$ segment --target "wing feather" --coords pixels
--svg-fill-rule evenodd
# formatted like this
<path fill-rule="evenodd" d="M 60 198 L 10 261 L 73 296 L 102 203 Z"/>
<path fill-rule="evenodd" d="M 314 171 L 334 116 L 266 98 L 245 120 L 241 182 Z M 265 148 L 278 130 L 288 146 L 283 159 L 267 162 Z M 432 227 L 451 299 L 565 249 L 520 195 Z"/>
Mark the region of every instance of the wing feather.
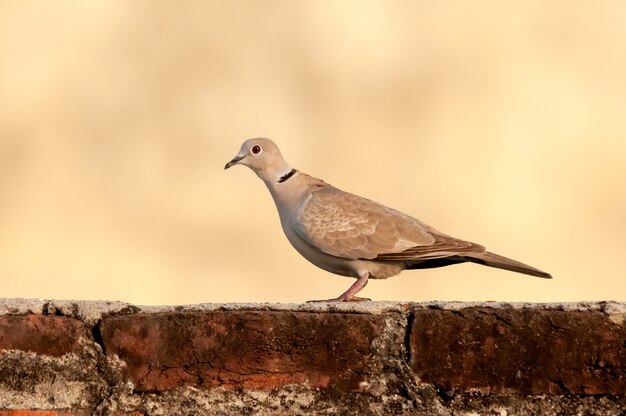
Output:
<path fill-rule="evenodd" d="M 339 190 L 327 184 L 325 187 L 314 191 L 305 204 L 300 208 L 295 226 L 296 232 L 310 244 L 333 256 L 349 259 L 368 259 L 404 261 L 443 257 L 468 252 L 484 252 L 484 247 L 466 241 L 455 239 L 439 232 L 419 220 L 371 200 Z"/>

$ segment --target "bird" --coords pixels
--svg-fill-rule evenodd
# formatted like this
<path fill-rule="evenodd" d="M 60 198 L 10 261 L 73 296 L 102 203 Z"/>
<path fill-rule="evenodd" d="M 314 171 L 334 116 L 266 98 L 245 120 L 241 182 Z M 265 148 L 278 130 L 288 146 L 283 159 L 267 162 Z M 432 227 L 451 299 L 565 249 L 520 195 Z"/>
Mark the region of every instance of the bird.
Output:
<path fill-rule="evenodd" d="M 369 199 L 341 190 L 319 179 L 297 170 L 286 162 L 276 144 L 268 138 L 254 138 L 244 141 L 237 155 L 225 165 L 225 170 L 237 164 L 247 166 L 265 183 L 275 203 L 284 233 L 291 244 L 303 257 L 316 266 L 334 274 L 356 278 L 355 282 L 337 298 L 321 300 L 327 302 L 357 302 L 371 299 L 356 296 L 366 285 L 369 279 L 386 279 L 408 269 L 434 268 L 468 262 L 544 278 L 552 278 L 550 274 L 515 260 L 488 251 L 482 245 L 449 236 L 413 217 Z"/>

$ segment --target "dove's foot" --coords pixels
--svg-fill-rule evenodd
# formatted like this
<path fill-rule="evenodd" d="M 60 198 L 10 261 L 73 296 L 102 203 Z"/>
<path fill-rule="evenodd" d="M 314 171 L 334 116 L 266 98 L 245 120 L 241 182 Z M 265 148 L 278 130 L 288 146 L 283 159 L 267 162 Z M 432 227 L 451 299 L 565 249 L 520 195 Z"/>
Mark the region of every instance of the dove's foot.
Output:
<path fill-rule="evenodd" d="M 350 297 L 344 296 L 343 295 L 336 298 L 319 300 L 310 300 L 305 303 L 312 303 L 327 302 L 331 303 L 340 302 L 354 302 L 371 301 L 371 299 L 369 298 L 358 297 L 354 296 Z"/>
<path fill-rule="evenodd" d="M 369 272 L 365 271 L 364 272 L 360 272 L 357 280 L 348 290 L 338 297 L 336 298 L 324 300 L 315 300 L 309 301 L 306 303 L 315 302 L 353 302 L 370 301 L 371 299 L 367 298 L 363 298 L 355 296 L 358 292 L 364 288 L 368 282 Z"/>

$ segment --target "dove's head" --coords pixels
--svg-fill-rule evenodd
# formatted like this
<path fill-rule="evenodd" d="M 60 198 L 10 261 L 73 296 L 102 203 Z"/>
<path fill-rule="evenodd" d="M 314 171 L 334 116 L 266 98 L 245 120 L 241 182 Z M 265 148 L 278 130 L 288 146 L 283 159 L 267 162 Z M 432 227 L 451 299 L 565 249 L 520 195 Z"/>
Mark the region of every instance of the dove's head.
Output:
<path fill-rule="evenodd" d="M 254 171 L 259 177 L 265 181 L 275 178 L 279 178 L 292 169 L 285 161 L 275 143 L 269 139 L 265 138 L 256 138 L 246 140 L 242 145 L 238 154 L 230 161 L 225 166 L 225 170 L 237 164 L 245 165 Z"/>

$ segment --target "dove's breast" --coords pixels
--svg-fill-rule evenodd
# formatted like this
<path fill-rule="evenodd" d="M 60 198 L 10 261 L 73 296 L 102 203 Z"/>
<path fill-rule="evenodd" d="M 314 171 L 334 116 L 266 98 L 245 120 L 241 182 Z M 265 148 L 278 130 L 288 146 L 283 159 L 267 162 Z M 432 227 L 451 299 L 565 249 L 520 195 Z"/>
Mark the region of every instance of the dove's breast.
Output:
<path fill-rule="evenodd" d="M 306 259 L 318 267 L 335 274 L 354 277 L 359 276 L 353 265 L 351 260 L 340 258 L 324 253 L 317 248 L 311 245 L 299 236 L 293 227 L 288 223 L 281 221 L 283 230 L 287 238 L 293 247 Z"/>
<path fill-rule="evenodd" d="M 360 271 L 368 271 L 371 279 L 384 279 L 398 274 L 407 268 L 403 262 L 378 261 L 363 259 L 346 259 L 333 256 L 323 252 L 310 244 L 300 237 L 293 227 L 281 221 L 284 233 L 291 244 L 303 257 L 313 264 L 322 269 L 335 274 L 352 277 L 358 277 Z"/>
<path fill-rule="evenodd" d="M 273 184 L 268 185 L 278 211 L 282 228 L 287 238 L 294 248 L 307 260 L 322 269 L 335 274 L 352 277 L 358 277 L 360 272 L 367 271 L 370 277 L 376 279 L 382 279 L 396 275 L 406 268 L 406 264 L 401 261 L 379 261 L 368 259 L 358 258 L 354 256 L 350 258 L 329 254 L 319 247 L 313 245 L 297 231 L 298 224 L 301 219 L 301 210 L 305 208 L 316 192 L 330 186 L 322 181 L 299 172 L 279 187 Z M 323 220 L 330 221 L 331 217 Z"/>

